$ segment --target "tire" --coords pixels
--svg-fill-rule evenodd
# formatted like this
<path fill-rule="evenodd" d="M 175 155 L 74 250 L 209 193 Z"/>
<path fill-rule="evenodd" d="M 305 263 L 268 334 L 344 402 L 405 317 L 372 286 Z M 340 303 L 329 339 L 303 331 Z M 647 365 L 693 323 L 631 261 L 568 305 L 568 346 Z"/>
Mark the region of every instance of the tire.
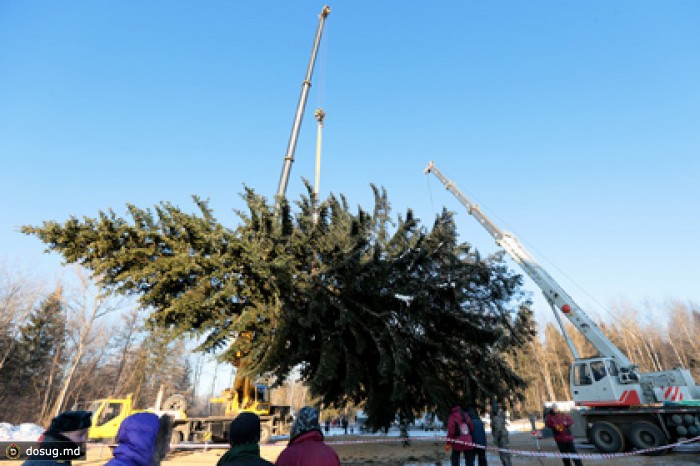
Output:
<path fill-rule="evenodd" d="M 188 404 L 186 399 L 183 395 L 179 394 L 175 394 L 168 397 L 162 405 L 162 409 L 168 411 L 186 411 Z"/>
<path fill-rule="evenodd" d="M 629 431 L 629 438 L 632 444 L 638 449 L 644 449 L 658 447 L 668 444 L 666 436 L 660 428 L 651 422 L 646 421 L 634 422 Z M 659 451 L 647 453 L 647 455 L 660 455 L 665 453 L 665 450 L 659 450 Z"/>
<path fill-rule="evenodd" d="M 598 451 L 605 453 L 614 453 L 623 452 L 626 447 L 626 440 L 619 427 L 609 422 L 596 422 L 592 427 L 590 431 L 590 439 Z"/>
<path fill-rule="evenodd" d="M 261 427 L 260 444 L 264 444 L 269 442 L 271 438 L 271 430 L 269 426 L 267 425 L 262 425 Z"/>

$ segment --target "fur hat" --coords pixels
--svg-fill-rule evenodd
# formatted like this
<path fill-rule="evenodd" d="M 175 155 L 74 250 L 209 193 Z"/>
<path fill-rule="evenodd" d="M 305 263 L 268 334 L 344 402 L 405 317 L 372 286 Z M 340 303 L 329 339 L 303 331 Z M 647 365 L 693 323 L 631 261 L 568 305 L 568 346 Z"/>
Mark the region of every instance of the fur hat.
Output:
<path fill-rule="evenodd" d="M 76 431 L 84 429 L 88 429 L 91 425 L 91 421 L 92 413 L 88 411 L 66 411 L 53 418 L 50 425 L 48 432 L 58 433 Z"/>
<path fill-rule="evenodd" d="M 232 447 L 239 444 L 257 444 L 260 440 L 260 419 L 256 414 L 249 412 L 241 412 L 231 423 L 229 429 L 229 442 Z"/>
<path fill-rule="evenodd" d="M 300 409 L 291 428 L 291 438 L 294 438 L 304 433 L 314 430 L 320 430 L 319 417 L 319 412 L 314 408 L 307 406 Z"/>

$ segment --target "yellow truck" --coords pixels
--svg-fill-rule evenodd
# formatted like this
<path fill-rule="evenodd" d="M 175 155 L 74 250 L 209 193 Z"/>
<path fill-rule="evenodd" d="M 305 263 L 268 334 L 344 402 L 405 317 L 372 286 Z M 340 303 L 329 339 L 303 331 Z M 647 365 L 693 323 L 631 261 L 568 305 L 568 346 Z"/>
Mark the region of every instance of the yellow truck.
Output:
<path fill-rule="evenodd" d="M 91 402 L 87 409 L 93 413 L 92 418 L 92 424 L 88 435 L 89 439 L 94 440 L 112 439 L 116 437 L 119 426 L 126 417 L 134 413 L 144 411 L 134 409 L 132 402 L 132 395 L 130 394 L 123 398 L 109 398 L 98 400 Z"/>
<path fill-rule="evenodd" d="M 261 433 L 260 442 L 265 443 L 273 436 L 289 434 L 292 420 L 290 405 L 273 405 L 270 401 L 270 386 L 266 383 L 253 383 L 249 377 L 237 378 L 232 389 L 226 389 L 219 397 L 211 398 L 210 402 L 220 407 L 219 411 L 224 411 L 219 415 L 200 417 L 189 417 L 185 419 L 179 419 L 174 422 L 171 444 L 177 444 L 183 442 L 204 443 L 202 442 L 228 443 L 228 432 L 230 423 L 241 412 L 253 412 L 259 416 L 261 425 Z"/>
<path fill-rule="evenodd" d="M 88 436 L 90 440 L 105 440 L 112 441 L 116 438 L 119 427 L 122 421 L 131 414 L 142 412 L 166 413 L 171 415 L 177 420 L 186 419 L 186 415 L 184 411 L 186 407 L 184 399 L 181 395 L 175 395 L 166 400 L 164 410 L 144 409 L 136 409 L 133 405 L 132 393 L 122 398 L 108 398 L 97 400 L 90 402 L 86 409 L 92 412 L 92 425 L 89 431 Z"/>
<path fill-rule="evenodd" d="M 253 412 L 259 416 L 261 421 L 261 443 L 267 442 L 273 435 L 288 435 L 292 419 L 289 406 L 281 406 L 271 405 L 269 398 L 269 386 L 265 383 L 252 384 L 249 378 L 245 378 L 245 384 L 239 389 L 226 389 L 219 397 L 213 398 L 209 402 L 223 407 L 221 415 L 201 417 L 188 417 L 186 413 L 187 404 L 184 396 L 178 394 L 170 396 L 163 404 L 156 402 L 156 408 L 135 409 L 131 393 L 123 398 L 108 398 L 92 401 L 83 408 L 93 412 L 92 423 L 88 436 L 90 440 L 114 442 L 121 422 L 129 415 L 140 412 L 151 412 L 171 415 L 174 419 L 171 443 L 176 444 L 184 442 L 201 443 L 205 442 L 228 443 L 228 429 L 231 422 L 240 412 Z"/>

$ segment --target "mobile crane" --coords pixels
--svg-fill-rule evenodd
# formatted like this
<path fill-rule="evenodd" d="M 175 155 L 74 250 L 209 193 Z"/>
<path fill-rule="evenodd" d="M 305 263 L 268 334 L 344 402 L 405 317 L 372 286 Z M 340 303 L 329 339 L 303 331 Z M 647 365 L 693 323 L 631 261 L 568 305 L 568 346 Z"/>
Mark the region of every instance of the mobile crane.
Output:
<path fill-rule="evenodd" d="M 661 372 L 641 372 L 614 343 L 610 341 L 595 323 L 523 246 L 515 236 L 500 229 L 443 174 L 431 161 L 424 170 L 425 174 L 432 173 L 457 199 L 535 283 L 542 291 L 555 316 L 574 358 L 570 373 L 571 392 L 577 405 L 587 407 L 582 412 L 587 424 L 587 436 L 601 452 L 622 452 L 630 445 L 640 449 L 663 446 L 680 438 L 697 437 L 700 433 L 700 389 L 687 369 L 679 367 Z M 599 353 L 597 357 L 581 358 L 562 322 L 560 312 L 588 340 Z"/>

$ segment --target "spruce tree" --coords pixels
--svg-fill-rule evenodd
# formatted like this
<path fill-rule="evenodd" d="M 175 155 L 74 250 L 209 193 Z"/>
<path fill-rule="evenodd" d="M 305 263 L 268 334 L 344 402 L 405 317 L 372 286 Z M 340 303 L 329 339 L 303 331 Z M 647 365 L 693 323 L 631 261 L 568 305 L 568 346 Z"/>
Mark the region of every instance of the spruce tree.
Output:
<path fill-rule="evenodd" d="M 387 426 L 398 412 L 409 419 L 427 407 L 445 412 L 456 402 L 484 404 L 488 397 L 518 397 L 525 384 L 509 367 L 503 355 L 516 350 L 534 334 L 527 301 L 520 291 L 521 278 L 508 269 L 500 256 L 481 257 L 469 244 L 459 242 L 451 213 L 443 210 L 429 230 L 409 211 L 393 221 L 386 191 L 373 187 L 376 202 L 372 210 L 351 212 L 345 197 L 332 195 L 320 205 L 319 220 L 314 223 L 310 192 L 293 205 L 280 198 L 279 209 L 249 188 L 242 194 L 248 210 L 238 212 L 241 222 L 234 230 L 219 224 L 206 203 L 195 197 L 198 214 L 188 214 L 166 202 L 151 211 L 129 206 L 129 221 L 108 210 L 96 218 L 70 219 L 64 223 L 46 222 L 40 227 L 24 227 L 23 232 L 36 235 L 69 262 L 76 262 L 92 270 L 106 290 L 138 296 L 142 306 L 153 309 L 148 323 L 168 331 L 171 337 L 187 334 L 204 335 L 201 351 L 222 351 L 222 356 L 248 374 L 273 373 L 281 380 L 297 367 L 314 395 L 329 405 L 364 404 L 371 427 Z"/>
<path fill-rule="evenodd" d="M 24 370 L 29 378 L 34 380 L 42 378 L 49 370 L 55 355 L 63 351 L 65 344 L 65 312 L 60 289 L 46 298 L 30 315 L 27 323 L 20 328 L 20 337 L 16 349 L 18 358 L 21 362 Z"/>
<path fill-rule="evenodd" d="M 19 326 L 17 340 L 7 364 L 0 372 L 0 378 L 4 381 L 0 387 L 12 399 L 8 400 L 12 405 L 10 421 L 27 421 L 29 415 L 35 422 L 40 422 L 48 403 L 55 395 L 61 376 L 59 367 L 62 362 L 65 343 L 65 315 L 60 290 L 57 290 L 40 303 L 29 315 L 26 323 Z"/>

